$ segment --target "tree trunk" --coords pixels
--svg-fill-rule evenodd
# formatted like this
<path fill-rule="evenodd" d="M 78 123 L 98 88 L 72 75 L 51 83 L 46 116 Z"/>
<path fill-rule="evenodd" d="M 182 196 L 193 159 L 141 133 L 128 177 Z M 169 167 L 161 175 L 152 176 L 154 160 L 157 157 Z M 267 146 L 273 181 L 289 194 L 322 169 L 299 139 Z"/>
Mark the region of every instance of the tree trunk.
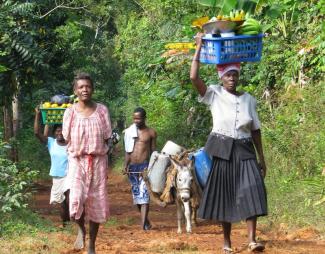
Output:
<path fill-rule="evenodd" d="M 10 144 L 11 146 L 10 152 L 9 152 L 8 156 L 12 161 L 17 162 L 18 160 L 18 153 L 17 146 L 15 140 L 17 133 L 19 125 L 19 102 L 18 98 L 19 90 L 19 83 L 18 83 L 16 75 L 13 73 L 11 76 L 11 86 L 15 88 L 16 93 L 13 95 L 12 100 L 8 100 L 8 98 L 5 99 L 3 109 L 3 116 L 4 136 L 4 141 Z"/>
<path fill-rule="evenodd" d="M 12 121 L 11 111 L 11 107 L 9 106 L 7 102 L 5 102 L 5 104 L 3 107 L 3 117 L 4 133 L 3 137 L 5 142 L 10 142 L 10 140 L 13 134 Z"/>
<path fill-rule="evenodd" d="M 17 132 L 19 127 L 19 103 L 18 96 L 14 96 L 12 103 L 12 117 L 13 133 L 13 137 L 15 137 L 17 136 Z"/>
<path fill-rule="evenodd" d="M 16 140 L 19 122 L 19 102 L 18 98 L 20 90 L 19 83 L 16 75 L 13 71 L 11 79 L 13 89 L 14 87 L 15 92 L 12 97 L 11 105 L 12 107 L 12 137 L 14 142 L 12 144 L 11 155 L 11 159 L 16 162 L 18 161 L 18 155 L 17 144 Z"/>
<path fill-rule="evenodd" d="M 19 99 L 18 94 L 17 94 L 13 96 L 12 105 L 12 128 L 13 132 L 12 133 L 12 137 L 16 139 L 18 130 L 19 128 Z M 12 149 L 12 157 L 13 161 L 17 162 L 18 160 L 18 152 L 16 144 L 16 141 Z"/>

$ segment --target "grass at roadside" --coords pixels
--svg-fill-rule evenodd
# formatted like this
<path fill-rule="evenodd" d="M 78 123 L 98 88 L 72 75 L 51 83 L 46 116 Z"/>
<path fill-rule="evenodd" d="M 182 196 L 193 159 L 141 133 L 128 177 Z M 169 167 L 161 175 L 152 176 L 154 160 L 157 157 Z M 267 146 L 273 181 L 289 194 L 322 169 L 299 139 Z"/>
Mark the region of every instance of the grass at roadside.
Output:
<path fill-rule="evenodd" d="M 109 228 L 110 227 L 117 227 L 122 225 L 131 226 L 129 225 L 134 225 L 135 223 L 135 222 L 134 218 L 131 217 L 127 217 L 122 220 L 117 219 L 119 218 L 114 217 L 110 217 L 108 221 L 105 223 L 105 227 Z"/>
<path fill-rule="evenodd" d="M 69 227 L 63 230 L 54 226 L 52 222 L 44 219 L 31 211 L 26 209 L 27 210 L 20 210 L 3 217 L 2 223 L 0 225 L 0 245 L 1 253 L 5 253 L 16 254 L 16 253 L 33 254 L 37 253 L 41 254 L 50 253 L 59 253 L 59 251 L 67 247 L 67 243 L 61 240 L 57 235 L 67 234 L 71 234 L 71 228 Z"/>
<path fill-rule="evenodd" d="M 287 89 L 277 96 L 278 105 L 271 110 L 267 109 L 271 104 L 266 103 L 260 104 L 261 110 L 260 115 L 263 125 L 262 129 L 264 149 L 268 170 L 268 175 L 266 181 L 268 196 L 269 216 L 263 219 L 276 228 L 282 223 L 286 224 L 289 228 L 308 227 L 316 228 L 325 236 L 325 176 L 322 176 L 322 171 L 325 165 L 324 159 L 325 145 L 325 119 L 322 114 L 325 110 L 325 83 L 321 82 L 302 88 L 296 85 L 288 85 Z"/>
<path fill-rule="evenodd" d="M 283 225 L 289 230 L 293 230 L 299 228 L 308 227 L 315 228 L 325 239 L 325 203 L 318 203 L 324 194 L 323 192 L 325 187 L 325 177 L 312 178 L 308 179 L 298 179 L 294 177 L 284 176 L 280 176 L 273 172 L 269 172 L 269 176 L 267 177 L 266 184 L 268 196 L 269 215 L 260 221 L 269 225 L 270 230 L 279 229 L 281 223 Z"/>

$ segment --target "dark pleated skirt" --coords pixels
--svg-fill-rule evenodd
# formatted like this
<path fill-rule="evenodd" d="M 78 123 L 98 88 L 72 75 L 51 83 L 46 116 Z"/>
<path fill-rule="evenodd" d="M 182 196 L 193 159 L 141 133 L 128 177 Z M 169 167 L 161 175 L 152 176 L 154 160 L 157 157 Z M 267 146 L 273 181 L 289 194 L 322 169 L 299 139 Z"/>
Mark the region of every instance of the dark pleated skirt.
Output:
<path fill-rule="evenodd" d="M 267 204 L 266 191 L 263 178 L 261 174 L 255 157 L 243 160 L 241 154 L 241 149 L 236 142 L 233 143 L 230 160 L 226 160 L 214 157 L 213 165 L 205 188 L 204 189 L 198 213 L 199 218 L 234 223 L 255 216 L 263 216 L 267 215 Z"/>

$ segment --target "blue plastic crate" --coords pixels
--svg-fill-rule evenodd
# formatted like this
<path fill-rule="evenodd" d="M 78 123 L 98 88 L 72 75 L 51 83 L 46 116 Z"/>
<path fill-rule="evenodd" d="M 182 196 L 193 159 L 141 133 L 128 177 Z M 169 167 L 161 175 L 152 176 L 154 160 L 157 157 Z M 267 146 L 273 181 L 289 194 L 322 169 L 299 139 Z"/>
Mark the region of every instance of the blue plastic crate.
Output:
<path fill-rule="evenodd" d="M 253 62 L 260 61 L 262 54 L 262 49 L 263 45 L 262 43 L 263 33 L 255 36 L 244 35 L 229 37 L 203 38 L 203 43 L 200 54 L 200 62 L 208 64 L 220 64 L 236 62 Z"/>

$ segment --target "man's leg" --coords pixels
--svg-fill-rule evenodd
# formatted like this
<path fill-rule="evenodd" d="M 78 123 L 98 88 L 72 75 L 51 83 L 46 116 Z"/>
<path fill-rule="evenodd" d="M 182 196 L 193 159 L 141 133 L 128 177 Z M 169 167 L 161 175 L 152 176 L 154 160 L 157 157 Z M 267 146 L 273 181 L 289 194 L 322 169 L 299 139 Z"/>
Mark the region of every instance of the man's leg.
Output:
<path fill-rule="evenodd" d="M 151 228 L 151 226 L 150 222 L 148 218 L 149 208 L 149 204 L 137 204 L 137 207 L 140 213 L 141 217 L 141 225 L 144 230 L 147 230 Z"/>
<path fill-rule="evenodd" d="M 148 218 L 149 208 L 149 204 L 142 204 L 141 207 L 141 220 L 142 228 L 145 230 L 149 230 L 151 227 L 151 225 Z"/>
<path fill-rule="evenodd" d="M 83 249 L 85 246 L 85 239 L 86 231 L 84 219 L 84 213 L 83 213 L 80 219 L 75 221 L 77 223 L 78 227 L 78 234 L 76 240 L 74 244 L 74 248 L 77 250 Z"/>
<path fill-rule="evenodd" d="M 95 244 L 99 227 L 99 223 L 96 223 L 92 221 L 89 221 L 89 234 L 90 238 L 89 239 L 88 254 L 95 254 Z"/>

